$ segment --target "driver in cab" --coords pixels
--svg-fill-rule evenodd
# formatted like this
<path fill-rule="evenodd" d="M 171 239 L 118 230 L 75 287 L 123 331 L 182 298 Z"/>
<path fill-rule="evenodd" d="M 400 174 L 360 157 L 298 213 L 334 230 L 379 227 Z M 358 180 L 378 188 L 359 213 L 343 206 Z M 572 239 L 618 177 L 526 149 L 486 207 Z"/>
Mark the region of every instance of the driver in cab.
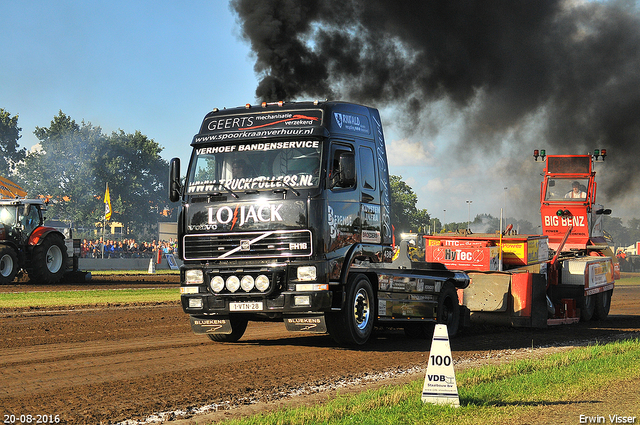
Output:
<path fill-rule="evenodd" d="M 586 193 L 581 189 L 580 184 L 577 180 L 572 183 L 572 190 L 565 195 L 565 198 L 582 198 L 582 199 L 586 198 Z"/>

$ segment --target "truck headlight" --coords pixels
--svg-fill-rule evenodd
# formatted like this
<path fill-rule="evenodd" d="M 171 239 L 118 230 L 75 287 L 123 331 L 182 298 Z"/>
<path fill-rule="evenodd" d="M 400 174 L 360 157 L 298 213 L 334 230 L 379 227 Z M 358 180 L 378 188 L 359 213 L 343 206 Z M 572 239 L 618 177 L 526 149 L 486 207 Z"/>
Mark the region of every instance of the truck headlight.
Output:
<path fill-rule="evenodd" d="M 184 287 L 180 287 L 180 293 L 183 294 L 195 294 L 199 293 L 199 288 L 197 287 L 188 287 L 182 286 Z"/>
<path fill-rule="evenodd" d="M 298 291 L 325 291 L 329 289 L 329 285 L 327 284 L 316 283 L 312 284 L 308 283 L 306 284 L 296 284 L 295 286 L 295 290 Z"/>
<path fill-rule="evenodd" d="M 250 292 L 254 287 L 254 279 L 251 275 L 246 275 L 242 277 L 241 281 L 241 285 L 242 289 L 246 292 Z"/>
<path fill-rule="evenodd" d="M 226 285 L 227 289 L 231 292 L 235 292 L 239 289 L 240 285 L 240 281 L 237 276 L 229 276 L 226 281 Z"/>
<path fill-rule="evenodd" d="M 265 275 L 261 274 L 256 278 L 255 283 L 256 288 L 261 292 L 265 292 L 269 287 L 269 278 Z"/>
<path fill-rule="evenodd" d="M 203 309 L 203 299 L 201 298 L 195 298 L 191 297 L 193 298 L 189 298 L 188 303 L 189 308 Z"/>
<path fill-rule="evenodd" d="M 295 296 L 294 299 L 294 305 L 299 306 L 309 306 L 311 305 L 310 298 L 309 296 Z"/>
<path fill-rule="evenodd" d="M 203 275 L 203 271 L 199 269 L 189 269 L 185 271 L 185 283 L 188 284 L 201 284 L 204 282 Z"/>
<path fill-rule="evenodd" d="M 297 279 L 301 281 L 312 281 L 316 280 L 316 267 L 314 266 L 302 266 L 297 268 Z"/>
<path fill-rule="evenodd" d="M 223 278 L 220 276 L 215 276 L 211 281 L 210 286 L 212 290 L 216 293 L 217 293 L 221 292 L 224 288 L 225 283 Z"/>

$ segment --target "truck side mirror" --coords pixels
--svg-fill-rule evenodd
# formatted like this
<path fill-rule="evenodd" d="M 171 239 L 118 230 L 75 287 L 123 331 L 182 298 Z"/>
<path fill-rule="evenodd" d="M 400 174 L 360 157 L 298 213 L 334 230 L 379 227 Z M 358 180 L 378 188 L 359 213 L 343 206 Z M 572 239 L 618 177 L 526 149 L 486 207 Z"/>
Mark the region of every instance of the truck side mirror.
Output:
<path fill-rule="evenodd" d="M 337 186 L 344 188 L 351 187 L 355 185 L 356 179 L 355 160 L 354 152 L 341 152 L 339 158 L 339 173 L 338 182 Z"/>
<path fill-rule="evenodd" d="M 173 158 L 170 162 L 169 188 L 169 200 L 172 202 L 177 202 L 180 198 L 182 186 L 180 182 L 180 158 Z"/>
<path fill-rule="evenodd" d="M 596 213 L 594 214 L 599 215 L 609 215 L 613 212 L 612 211 L 611 209 L 600 209 L 594 212 Z"/>

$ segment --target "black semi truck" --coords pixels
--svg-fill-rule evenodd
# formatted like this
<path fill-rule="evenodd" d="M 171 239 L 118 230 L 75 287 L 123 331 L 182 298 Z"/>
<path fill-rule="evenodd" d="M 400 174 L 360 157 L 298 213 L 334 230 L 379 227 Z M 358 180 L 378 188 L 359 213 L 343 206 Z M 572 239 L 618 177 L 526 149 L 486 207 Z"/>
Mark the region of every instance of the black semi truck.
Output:
<path fill-rule="evenodd" d="M 241 338 L 249 321 L 282 320 L 290 331 L 327 332 L 341 345 L 361 345 L 367 342 L 375 325 L 404 328 L 408 335 L 424 335 L 435 322 L 448 324 L 449 334 L 455 334 L 468 316 L 468 309 L 459 305 L 457 291 L 469 285 L 466 273 L 447 270 L 441 263 L 409 262 L 404 245 L 395 261 L 390 210 L 390 191 L 386 149 L 379 112 L 374 108 L 343 102 L 278 102 L 213 111 L 207 114 L 192 142 L 193 152 L 183 182 L 178 157 L 171 160 L 169 195 L 171 202 L 181 202 L 178 224 L 179 254 L 184 263 L 180 271 L 182 308 L 190 316 L 192 330 L 215 341 L 236 341 Z"/>

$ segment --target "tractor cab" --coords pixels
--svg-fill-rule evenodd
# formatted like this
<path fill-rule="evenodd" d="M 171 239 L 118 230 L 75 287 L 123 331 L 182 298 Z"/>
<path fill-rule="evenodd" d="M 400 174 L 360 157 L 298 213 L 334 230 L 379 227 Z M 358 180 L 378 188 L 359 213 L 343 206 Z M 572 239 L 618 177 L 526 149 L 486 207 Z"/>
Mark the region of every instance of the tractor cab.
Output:
<path fill-rule="evenodd" d="M 0 201 L 0 225 L 4 228 L 0 233 L 0 241 L 10 240 L 19 245 L 27 243 L 34 230 L 43 224 L 43 219 L 42 212 L 45 208 L 44 201 L 37 199 L 16 199 L 14 200 L 4 200 Z"/>
<path fill-rule="evenodd" d="M 545 151 L 534 151 L 534 160 L 546 160 L 541 189 L 541 214 L 543 234 L 548 236 L 549 246 L 554 251 L 561 251 L 594 250 L 605 249 L 607 245 L 602 227 L 602 216 L 612 212 L 596 202 L 596 187 L 594 163 L 604 161 L 606 150 L 594 150 L 594 155 L 545 155 Z"/>

